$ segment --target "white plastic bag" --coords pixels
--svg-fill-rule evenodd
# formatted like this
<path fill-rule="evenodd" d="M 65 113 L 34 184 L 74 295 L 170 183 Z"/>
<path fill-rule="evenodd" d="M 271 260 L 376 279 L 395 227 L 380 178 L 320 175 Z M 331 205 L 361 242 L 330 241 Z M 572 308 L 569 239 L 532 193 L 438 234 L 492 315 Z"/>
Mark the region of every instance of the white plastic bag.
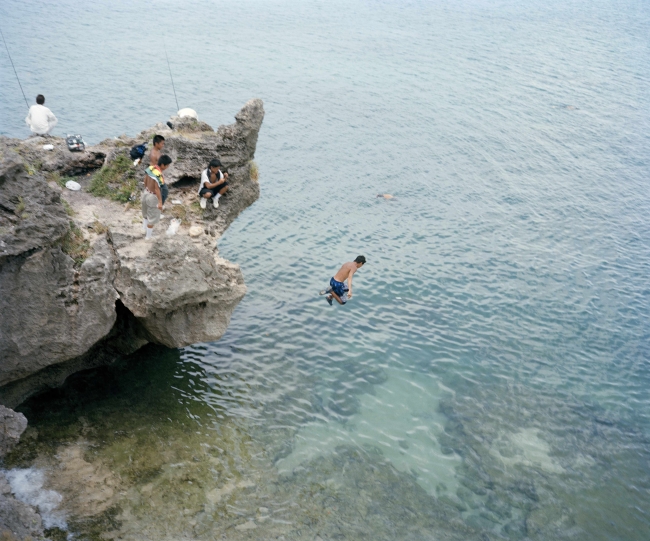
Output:
<path fill-rule="evenodd" d="M 69 190 L 75 191 L 79 191 L 81 188 L 80 184 L 74 181 L 70 180 L 71 181 L 67 181 L 65 185 Z"/>
<path fill-rule="evenodd" d="M 181 221 L 180 219 L 172 219 L 170 224 L 166 232 L 167 235 L 175 235 L 180 227 Z"/>

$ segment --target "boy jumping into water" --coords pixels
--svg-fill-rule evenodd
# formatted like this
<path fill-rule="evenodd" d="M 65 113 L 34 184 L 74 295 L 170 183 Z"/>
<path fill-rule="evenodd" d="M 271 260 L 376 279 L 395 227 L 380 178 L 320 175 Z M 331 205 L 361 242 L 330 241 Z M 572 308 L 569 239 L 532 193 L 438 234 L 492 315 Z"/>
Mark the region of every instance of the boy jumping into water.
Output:
<path fill-rule="evenodd" d="M 320 292 L 321 295 L 329 294 L 326 299 L 331 306 L 334 298 L 339 304 L 344 305 L 352 296 L 352 278 L 355 272 L 365 264 L 366 260 L 364 256 L 360 254 L 354 261 L 350 262 L 344 263 L 337 273 L 330 279 L 330 287 L 326 290 Z M 347 278 L 348 286 L 344 283 Z"/>

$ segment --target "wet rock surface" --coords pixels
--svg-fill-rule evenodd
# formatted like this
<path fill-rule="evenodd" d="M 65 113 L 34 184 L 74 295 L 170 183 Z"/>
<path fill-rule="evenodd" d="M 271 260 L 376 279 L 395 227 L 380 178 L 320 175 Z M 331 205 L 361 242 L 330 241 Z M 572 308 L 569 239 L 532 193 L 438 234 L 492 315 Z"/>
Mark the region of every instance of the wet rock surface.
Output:
<path fill-rule="evenodd" d="M 13 494 L 8 481 L 4 473 L 0 471 L 0 534 L 12 535 L 20 539 L 28 537 L 35 537 L 40 538 L 43 534 L 41 517 L 33 507 L 16 499 Z M 0 405 L 0 460 L 19 443 L 20 437 L 27 427 L 27 420 L 24 415 Z"/>
<path fill-rule="evenodd" d="M 16 539 L 35 538 L 41 539 L 43 535 L 43 530 L 41 517 L 33 507 L 18 500 L 12 495 L 10 486 L 4 474 L 0 472 L 0 534 L 12 534 Z"/>
<path fill-rule="evenodd" d="M 157 132 L 166 136 L 166 152 L 175 159 L 166 176 L 169 184 L 188 177 L 197 180 L 211 158 L 219 157 L 229 171 L 230 193 L 222 198 L 219 208 L 198 209 L 197 185 L 172 191 L 166 212 L 152 243 L 144 240 L 138 199 L 126 206 L 84 193 L 92 177 L 77 177 L 83 191 L 75 192 L 60 188 L 62 176 L 84 172 L 114 162 L 140 140 L 124 137 L 105 141 L 80 153 L 68 151 L 62 138 L 32 138 L 24 141 L 0 137 L 0 330 L 0 402 L 14 406 L 38 389 L 59 384 L 72 372 L 130 353 L 150 340 L 173 348 L 199 341 L 217 340 L 226 330 L 231 312 L 246 292 L 240 268 L 219 257 L 215 242 L 240 212 L 259 197 L 259 184 L 251 178 L 250 169 L 264 112 L 261 100 L 250 100 L 238 114 L 234 125 L 221 127 L 215 132 L 206 124 L 187 119 L 173 119 L 174 131 L 163 124 L 143 133 L 145 137 Z M 178 215 L 184 222 L 176 236 L 164 235 L 171 218 Z M 190 240 L 189 228 L 198 225 L 201 232 Z M 55 145 L 55 151 L 42 150 L 43 142 Z"/>

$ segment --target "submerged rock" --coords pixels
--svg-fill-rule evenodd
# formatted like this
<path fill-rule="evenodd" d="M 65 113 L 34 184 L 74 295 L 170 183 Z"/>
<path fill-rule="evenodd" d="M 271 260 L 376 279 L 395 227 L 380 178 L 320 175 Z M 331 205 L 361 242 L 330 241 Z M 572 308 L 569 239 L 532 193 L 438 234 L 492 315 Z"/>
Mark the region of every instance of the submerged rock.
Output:
<path fill-rule="evenodd" d="M 12 493 L 9 483 L 4 474 L 0 471 L 0 534 L 6 535 L 8 531 L 19 539 L 30 537 L 40 537 L 43 533 L 41 517 L 33 507 L 16 499 Z M 24 415 L 0 405 L 0 459 L 12 450 L 18 443 L 21 435 L 27 427 L 27 420 Z"/>
<path fill-rule="evenodd" d="M 42 521 L 40 516 L 33 507 L 14 498 L 11 492 L 11 488 L 4 474 L 0 473 L 0 535 L 3 535 L 2 539 L 6 539 L 7 532 L 12 533 L 15 539 L 41 538 L 43 534 Z"/>
<path fill-rule="evenodd" d="M 251 178 L 251 164 L 264 114 L 261 100 L 250 100 L 237 115 L 235 124 L 221 127 L 215 132 L 206 124 L 191 118 L 172 118 L 173 130 L 163 123 L 132 139 L 124 137 L 105 141 L 80 153 L 68 152 L 63 139 L 49 138 L 55 151 L 44 151 L 37 137 L 24 141 L 0 137 L 0 404 L 16 405 L 38 389 L 59 385 L 72 372 L 109 362 L 152 341 L 172 348 L 221 338 L 226 329 L 232 312 L 246 292 L 240 267 L 220 258 L 212 237 L 219 237 L 239 213 L 259 198 L 259 184 Z M 140 196 L 135 183 L 142 175 L 126 159 L 130 147 L 156 132 L 166 136 L 165 152 L 175 160 L 164 176 L 171 185 L 182 179 L 197 179 L 211 158 L 218 157 L 229 171 L 230 192 L 221 199 L 219 209 L 194 210 L 189 202 L 164 212 L 180 213 L 184 224 L 175 236 L 164 235 L 169 215 L 157 227 L 154 242 L 144 241 L 138 203 L 131 207 L 86 193 L 93 178 L 79 180 L 84 189 L 78 193 L 61 189 L 62 176 L 105 166 L 103 177 L 120 184 L 121 177 L 104 173 L 121 171 L 131 184 L 107 187 L 104 193 L 125 196 Z M 192 222 L 203 231 L 194 238 L 188 234 Z"/>

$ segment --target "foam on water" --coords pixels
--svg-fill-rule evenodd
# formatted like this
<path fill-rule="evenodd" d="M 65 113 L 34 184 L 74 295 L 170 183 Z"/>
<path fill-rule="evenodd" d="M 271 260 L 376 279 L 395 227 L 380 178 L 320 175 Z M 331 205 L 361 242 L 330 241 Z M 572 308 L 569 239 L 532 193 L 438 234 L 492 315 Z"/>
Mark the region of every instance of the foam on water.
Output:
<path fill-rule="evenodd" d="M 65 511 L 59 508 L 63 498 L 58 492 L 44 488 L 44 484 L 46 479 L 45 472 L 39 468 L 17 468 L 8 470 L 4 472 L 10 484 L 13 493 L 17 499 L 25 503 L 36 507 L 41 515 L 44 527 L 49 528 L 55 527 L 63 529 L 67 528 L 67 524 Z"/>

